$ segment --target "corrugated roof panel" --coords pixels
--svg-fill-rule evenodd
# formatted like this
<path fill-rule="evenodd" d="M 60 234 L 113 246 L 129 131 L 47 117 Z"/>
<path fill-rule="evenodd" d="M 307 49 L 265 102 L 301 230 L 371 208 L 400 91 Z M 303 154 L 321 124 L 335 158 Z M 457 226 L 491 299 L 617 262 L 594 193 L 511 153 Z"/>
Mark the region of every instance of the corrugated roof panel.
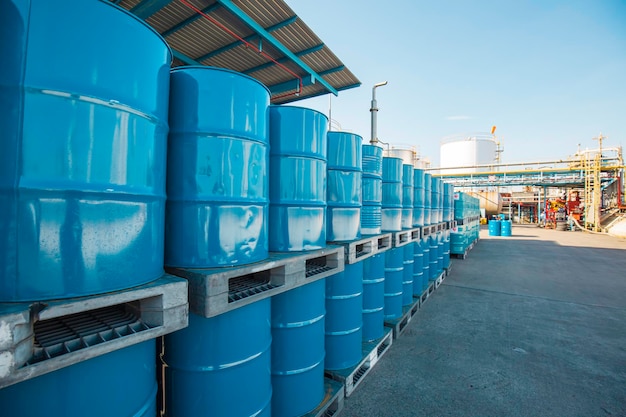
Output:
<path fill-rule="evenodd" d="M 200 16 L 179 0 L 173 0 L 157 11 L 152 10 L 153 0 L 122 0 L 120 5 L 127 9 L 136 8 L 149 24 L 162 34 L 173 49 L 207 65 L 221 67 L 243 72 L 250 69 L 257 70 L 248 74 L 269 86 L 279 85 L 288 89 L 292 84 L 283 84 L 289 80 L 296 86 L 294 73 L 307 78 L 309 73 L 302 66 L 307 66 L 336 90 L 359 84 L 358 80 L 307 25 L 303 22 L 283 0 L 232 0 L 234 4 L 254 22 L 267 30 L 273 38 L 297 57 L 295 61 L 285 57 L 285 53 L 267 41 L 262 42 L 262 50 L 291 70 L 287 71 L 280 65 L 276 65 L 266 56 L 257 52 L 260 36 L 241 18 L 216 0 L 185 0 L 206 13 L 219 24 Z M 298 96 L 278 93 L 272 98 L 272 102 L 286 102 L 321 94 L 328 91 L 323 82 L 304 87 Z M 247 48 L 239 42 L 234 34 L 243 38 L 249 37 L 249 41 L 253 46 Z M 186 64 L 175 58 L 173 66 Z M 145 16 L 151 10 L 151 16 Z"/>

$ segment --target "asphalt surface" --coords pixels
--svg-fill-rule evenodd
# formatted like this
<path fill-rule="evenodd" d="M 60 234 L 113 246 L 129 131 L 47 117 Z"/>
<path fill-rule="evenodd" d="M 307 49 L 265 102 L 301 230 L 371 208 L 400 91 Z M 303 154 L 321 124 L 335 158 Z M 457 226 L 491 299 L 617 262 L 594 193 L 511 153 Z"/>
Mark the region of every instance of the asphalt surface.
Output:
<path fill-rule="evenodd" d="M 416 315 L 401 335 L 345 402 L 340 417 L 395 416 L 586 416 L 626 416 L 626 240 L 609 236 L 541 229 L 533 226 L 513 226 L 513 237 L 487 237 L 487 230 L 481 231 L 481 239 L 465 260 L 453 260 L 450 275 Z"/>

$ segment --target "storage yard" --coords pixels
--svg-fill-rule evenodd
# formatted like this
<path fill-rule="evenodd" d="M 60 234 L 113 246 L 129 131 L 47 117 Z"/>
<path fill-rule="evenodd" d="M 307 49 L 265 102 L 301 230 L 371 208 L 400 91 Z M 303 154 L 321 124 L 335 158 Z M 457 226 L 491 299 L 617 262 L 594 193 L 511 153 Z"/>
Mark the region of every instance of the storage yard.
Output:
<path fill-rule="evenodd" d="M 0 415 L 13 417 L 58 416 L 69 417 L 322 416 L 626 416 L 626 319 L 624 166 L 621 147 L 602 148 L 602 133 L 598 150 L 580 151 L 566 160 L 510 164 L 500 161 L 501 148 L 495 132 L 442 142 L 442 164 L 436 168 L 414 148 L 385 143 L 378 136 L 376 91 L 385 81 L 371 87 L 371 137 L 334 129 L 330 114 L 297 104 L 301 100 L 357 88 L 362 83 L 283 0 L 68 0 L 64 11 L 48 0 L 7 0 L 0 3 L 0 55 L 12 58 L 0 68 L 0 371 Z"/>

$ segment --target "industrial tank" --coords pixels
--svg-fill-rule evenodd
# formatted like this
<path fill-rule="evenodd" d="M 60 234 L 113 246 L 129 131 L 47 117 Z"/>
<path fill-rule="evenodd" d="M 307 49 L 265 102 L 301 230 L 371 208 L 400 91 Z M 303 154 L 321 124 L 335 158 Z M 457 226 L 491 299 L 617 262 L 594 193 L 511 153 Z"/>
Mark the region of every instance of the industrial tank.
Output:
<path fill-rule="evenodd" d="M 393 146 L 393 147 L 384 151 L 384 157 L 393 157 L 402 159 L 402 164 L 405 164 L 414 166 L 417 161 L 417 154 L 415 149 L 411 147 L 399 147 Z"/>
<path fill-rule="evenodd" d="M 493 164 L 495 161 L 497 145 L 495 139 L 490 135 L 486 133 L 476 133 L 478 134 L 460 135 L 455 135 L 444 138 L 441 142 L 440 149 L 440 168 L 447 168 L 466 167 L 468 168 L 448 169 L 440 171 L 446 174 L 460 173 L 483 172 L 487 171 L 491 168 L 486 167 L 482 168 L 476 168 L 476 165 L 484 165 Z"/>

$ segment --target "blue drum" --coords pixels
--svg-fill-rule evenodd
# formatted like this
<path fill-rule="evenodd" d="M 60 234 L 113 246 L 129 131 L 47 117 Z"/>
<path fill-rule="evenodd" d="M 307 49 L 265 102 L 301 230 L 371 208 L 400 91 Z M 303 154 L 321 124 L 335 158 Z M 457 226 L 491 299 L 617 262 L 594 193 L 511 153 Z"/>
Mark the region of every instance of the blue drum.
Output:
<path fill-rule="evenodd" d="M 177 67 L 171 72 L 171 89 L 170 132 L 168 146 L 168 161 L 165 263 L 170 266 L 200 268 L 248 264 L 266 259 L 268 255 L 268 125 L 269 90 L 255 79 L 229 70 L 206 67 Z"/>
<path fill-rule="evenodd" d="M 326 244 L 326 215 L 327 133 L 328 119 L 322 113 L 306 108 L 287 106 L 270 106 L 270 180 L 269 247 L 270 251 L 285 252 L 294 252 L 324 248 Z"/>
<path fill-rule="evenodd" d="M 402 307 L 403 303 L 404 252 L 402 247 L 398 248 L 391 248 L 385 252 L 385 262 L 384 309 L 385 320 L 395 319 L 401 317 L 403 313 Z"/>
<path fill-rule="evenodd" d="M 412 242 L 408 244 L 403 246 L 404 257 L 403 264 L 403 279 L 402 283 L 403 289 L 403 306 L 409 306 L 413 304 L 413 288 L 414 284 L 413 280 L 414 274 L 414 248 L 415 244 Z"/>
<path fill-rule="evenodd" d="M 499 220 L 490 220 L 488 226 L 488 232 L 489 236 L 500 236 L 501 234 L 501 228 L 502 222 Z"/>
<path fill-rule="evenodd" d="M 414 252 L 413 275 L 413 296 L 418 297 L 422 294 L 423 290 L 424 270 L 424 256 L 422 248 L 420 241 L 416 241 L 414 244 Z"/>
<path fill-rule="evenodd" d="M 363 305 L 362 314 L 363 324 L 362 333 L 363 341 L 372 341 L 382 337 L 384 334 L 384 311 L 385 299 L 384 295 L 385 277 L 385 253 L 379 253 L 363 260 Z"/>
<path fill-rule="evenodd" d="M 0 2 L 0 56 L 5 57 L 0 72 L 0 125 L 3 129 L 0 144 L 0 302 L 43 300 L 92 295 L 133 287 L 159 278 L 163 272 L 163 262 L 167 125 L 171 51 L 163 39 L 143 21 L 107 1 L 68 0 L 61 8 L 56 2 L 4 0 Z"/>

